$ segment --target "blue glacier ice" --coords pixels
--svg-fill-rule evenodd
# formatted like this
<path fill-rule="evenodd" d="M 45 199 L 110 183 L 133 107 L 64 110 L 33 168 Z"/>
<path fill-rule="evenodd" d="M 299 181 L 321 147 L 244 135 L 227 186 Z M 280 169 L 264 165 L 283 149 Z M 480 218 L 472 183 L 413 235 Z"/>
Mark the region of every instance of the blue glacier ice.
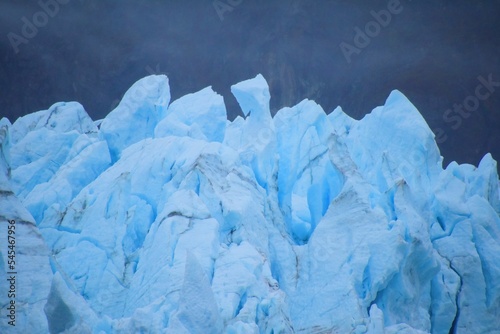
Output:
<path fill-rule="evenodd" d="M 223 97 L 208 87 L 171 102 L 168 77 L 154 74 L 139 81 L 128 90 L 120 104 L 101 121 L 94 122 L 78 102 L 57 103 L 50 108 L 21 117 L 12 124 L 4 117 L 0 122 L 0 231 L 4 239 L 9 220 L 16 220 L 18 273 L 16 328 L 7 323 L 8 294 L 0 293 L 0 333 L 471 333 L 500 333 L 500 195 L 496 161 L 488 153 L 477 166 L 453 163 L 444 168 L 433 134 L 419 112 L 402 93 L 393 90 L 385 103 L 360 120 L 351 119 L 340 107 L 328 114 L 314 101 L 306 100 L 271 115 L 269 86 L 261 74 L 230 87 L 244 115 L 228 122 Z M 7 250 L 1 242 L 0 277 L 7 275 Z M 0 292 L 8 289 L 6 279 L 1 279 Z"/>

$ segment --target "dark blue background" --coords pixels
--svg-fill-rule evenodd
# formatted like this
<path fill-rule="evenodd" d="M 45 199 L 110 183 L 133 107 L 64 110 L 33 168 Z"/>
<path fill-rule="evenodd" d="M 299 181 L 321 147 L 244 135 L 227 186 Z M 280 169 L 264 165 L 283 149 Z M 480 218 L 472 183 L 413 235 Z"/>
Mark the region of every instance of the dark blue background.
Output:
<path fill-rule="evenodd" d="M 382 104 L 392 89 L 399 89 L 415 104 L 433 129 L 442 128 L 440 148 L 446 164 L 451 160 L 476 164 L 486 152 L 491 152 L 496 160 L 500 159 L 500 87 L 455 129 L 443 120 L 444 112 L 469 96 L 474 96 L 479 76 L 491 76 L 500 83 L 500 1 L 419 1 L 401 0 L 402 12 L 393 16 L 389 25 L 381 30 L 360 53 L 352 56 L 352 63 L 347 62 L 339 46 L 342 41 L 353 45 L 356 26 L 362 28 L 373 19 L 369 11 L 386 9 L 389 1 L 280 1 L 222 0 L 236 5 L 219 17 L 212 0 L 182 1 L 131 1 L 66 0 L 67 4 L 61 5 L 58 13 L 15 53 L 7 35 L 12 32 L 21 35 L 24 17 L 31 21 L 34 14 L 42 10 L 37 1 L 1 1 L 0 9 L 0 114 L 13 121 L 19 116 L 48 107 L 58 101 L 79 100 L 94 119 L 102 118 L 113 108 L 126 90 L 138 79 L 152 73 L 163 73 L 169 76 L 173 99 L 210 85 L 225 97 L 230 119 L 241 113 L 230 91 L 230 85 L 262 73 L 270 83 L 272 112 L 284 106 L 291 106 L 305 98 L 314 99 L 329 113 L 339 104 L 351 116 L 358 119 L 375 107 Z"/>

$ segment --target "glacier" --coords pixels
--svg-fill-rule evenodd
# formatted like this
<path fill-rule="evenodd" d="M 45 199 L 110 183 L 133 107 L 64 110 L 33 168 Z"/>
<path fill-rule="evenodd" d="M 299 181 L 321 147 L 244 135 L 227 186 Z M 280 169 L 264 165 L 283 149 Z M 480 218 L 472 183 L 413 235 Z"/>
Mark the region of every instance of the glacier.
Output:
<path fill-rule="evenodd" d="M 118 106 L 102 120 L 93 121 L 78 102 L 58 102 L 48 109 L 21 117 L 12 124 L 6 117 L 0 120 L 0 226 L 2 242 L 0 262 L 0 333 L 455 333 L 500 333 L 500 195 L 496 161 L 488 153 L 477 166 L 453 163 L 444 168 L 433 134 L 419 112 L 400 91 L 392 91 L 385 103 L 360 120 L 351 119 L 340 107 L 328 114 L 314 101 L 306 100 L 271 115 L 269 86 L 261 74 L 230 87 L 244 114 L 228 122 L 223 97 L 209 87 L 171 102 L 169 82 L 165 75 L 154 75 L 141 79 L 129 89 Z M 8 324 L 6 231 L 9 220 L 16 220 L 17 262 L 16 327 Z"/>

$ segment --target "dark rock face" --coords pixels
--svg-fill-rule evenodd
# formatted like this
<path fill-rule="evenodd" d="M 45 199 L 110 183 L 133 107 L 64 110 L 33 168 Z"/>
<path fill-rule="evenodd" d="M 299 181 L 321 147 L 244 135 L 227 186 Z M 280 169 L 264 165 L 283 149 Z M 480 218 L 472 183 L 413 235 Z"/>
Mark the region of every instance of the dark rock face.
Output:
<path fill-rule="evenodd" d="M 173 99 L 210 85 L 224 96 L 231 120 L 241 112 L 230 92 L 230 85 L 262 73 L 269 83 L 272 97 L 271 108 L 273 113 L 283 106 L 291 106 L 305 98 L 314 99 L 329 113 L 339 104 L 350 115 L 358 119 L 378 105 L 382 105 L 392 89 L 399 89 L 416 105 L 436 134 L 446 164 L 452 160 L 477 164 L 484 153 L 491 152 L 495 159 L 500 159 L 500 89 L 495 83 L 500 82 L 500 41 L 498 17 L 499 1 L 445 1 L 438 5 L 429 1 L 391 0 L 371 2 L 353 1 L 251 1 L 247 0 L 195 1 L 148 1 L 46 0 L 29 4 L 0 4 L 0 94 L 1 114 L 13 121 L 21 115 L 48 107 L 58 101 L 80 101 L 95 120 L 101 118 L 114 108 L 126 89 L 140 78 L 153 73 L 163 73 L 169 76 Z M 478 98 L 477 88 L 484 80 L 492 82 L 488 97 Z M 34 34 L 22 34 L 26 21 L 38 25 Z M 45 9 L 40 3 L 56 3 L 51 12 Z M 41 11 L 45 11 L 47 20 L 42 19 Z M 487 86 L 479 91 L 485 96 Z"/>

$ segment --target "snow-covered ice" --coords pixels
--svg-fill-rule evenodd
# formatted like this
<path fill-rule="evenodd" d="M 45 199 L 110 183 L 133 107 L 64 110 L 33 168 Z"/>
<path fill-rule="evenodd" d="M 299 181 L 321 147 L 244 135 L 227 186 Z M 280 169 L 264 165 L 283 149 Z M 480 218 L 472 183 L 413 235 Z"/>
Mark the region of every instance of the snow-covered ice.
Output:
<path fill-rule="evenodd" d="M 148 76 L 132 86 L 116 109 L 95 123 L 78 102 L 58 103 L 50 108 L 19 118 L 13 125 L 5 118 L 0 121 L 0 230 L 4 239 L 9 219 L 17 222 L 18 295 L 15 333 L 430 333 L 500 333 L 500 195 L 496 161 L 488 153 L 477 167 L 452 163 L 444 169 L 434 135 L 419 112 L 401 92 L 393 90 L 386 102 L 360 120 L 351 119 L 340 107 L 328 114 L 316 103 L 307 99 L 292 107 L 283 108 L 271 117 L 269 87 L 262 74 L 230 87 L 244 115 L 228 122 L 223 98 L 209 87 L 171 102 L 167 76 Z M 0 291 L 7 290 L 7 249 L 1 241 Z M 0 333 L 14 331 L 6 320 L 9 298 L 1 293 Z"/>

